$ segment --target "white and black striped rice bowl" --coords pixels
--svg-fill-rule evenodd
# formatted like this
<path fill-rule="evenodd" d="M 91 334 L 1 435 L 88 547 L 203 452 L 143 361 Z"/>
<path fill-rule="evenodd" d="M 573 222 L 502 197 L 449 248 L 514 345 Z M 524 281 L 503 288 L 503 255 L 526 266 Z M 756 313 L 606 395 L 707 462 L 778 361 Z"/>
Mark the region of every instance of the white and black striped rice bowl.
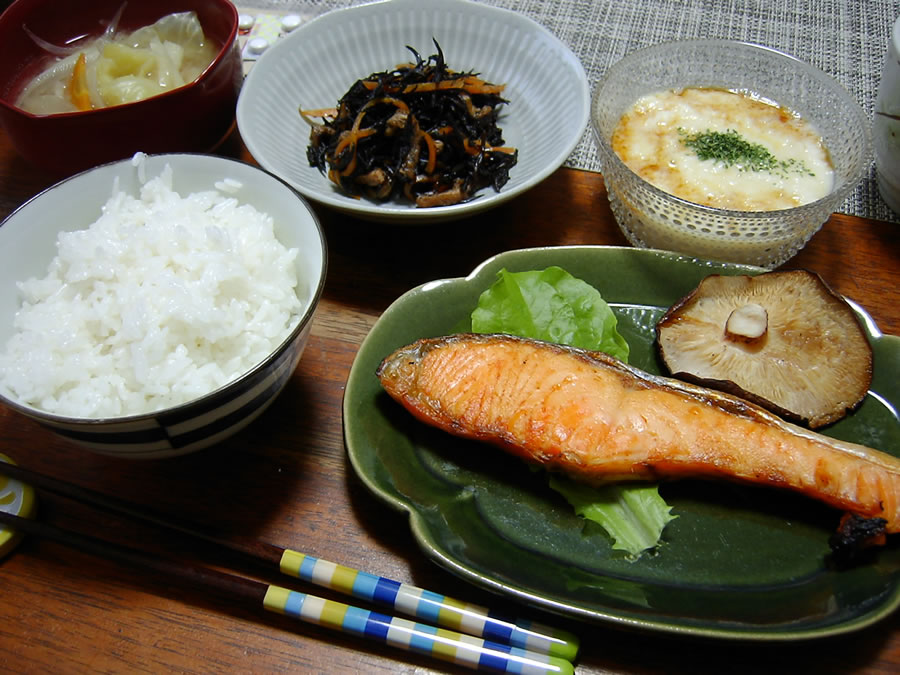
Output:
<path fill-rule="evenodd" d="M 96 167 L 55 184 L 18 208 L 0 226 L 0 347 L 4 346 L 14 330 L 13 318 L 22 301 L 16 283 L 32 277 L 42 278 L 56 252 L 56 241 L 59 231 L 83 229 L 96 220 L 112 192 L 116 178 L 121 191 L 136 195 L 142 180 L 159 174 L 167 164 L 173 169 L 173 188 L 182 195 L 213 189 L 216 183 L 230 178 L 242 184 L 235 194 L 238 200 L 274 217 L 276 238 L 285 246 L 299 251 L 296 263 L 298 279 L 297 291 L 302 307 L 299 323 L 268 357 L 227 385 L 182 405 L 145 414 L 99 419 L 74 418 L 51 414 L 15 400 L 9 391 L 0 390 L 0 402 L 77 444 L 98 453 L 126 458 L 161 458 L 185 454 L 215 445 L 245 427 L 263 412 L 284 387 L 297 366 L 309 337 L 313 316 L 323 290 L 327 266 L 327 247 L 320 223 L 308 204 L 294 189 L 272 174 L 246 163 L 217 156 L 197 154 L 168 154 L 145 156 L 140 162 L 129 159 Z"/>

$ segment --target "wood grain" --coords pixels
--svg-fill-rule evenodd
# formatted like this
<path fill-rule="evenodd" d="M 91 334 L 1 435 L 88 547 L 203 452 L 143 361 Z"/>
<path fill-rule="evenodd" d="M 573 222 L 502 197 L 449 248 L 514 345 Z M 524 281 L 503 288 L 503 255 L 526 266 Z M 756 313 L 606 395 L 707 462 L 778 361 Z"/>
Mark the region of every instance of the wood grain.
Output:
<path fill-rule="evenodd" d="M 8 409 L 0 407 L 0 449 L 27 467 L 246 537 L 254 537 L 515 614 L 522 614 L 576 631 L 584 643 L 578 673 L 699 673 L 776 671 L 835 673 L 884 673 L 900 671 L 900 618 L 895 615 L 870 628 L 842 637 L 808 643 L 738 644 L 634 633 L 576 623 L 521 608 L 462 582 L 427 560 L 415 544 L 402 516 L 388 509 L 363 487 L 348 465 L 343 445 L 341 407 L 344 384 L 358 347 L 377 318 L 394 299 L 413 286 L 438 278 L 464 276 L 489 256 L 514 248 L 576 244 L 627 245 L 609 210 L 602 175 L 561 168 L 533 190 L 503 206 L 467 220 L 434 227 L 373 225 L 317 208 L 330 246 L 328 279 L 305 355 L 287 388 L 260 420 L 219 447 L 190 456 L 161 461 L 125 462 L 88 453 L 56 437 Z M 353 672 L 418 673 L 447 668 L 417 656 L 233 606 L 227 599 L 173 587 L 163 578 L 63 548 L 55 543 L 28 539 L 0 565 L 0 672 Z M 895 225 L 836 214 L 788 266 L 818 271 L 833 288 L 865 306 L 885 333 L 900 334 L 900 243 Z M 188 560 L 211 562 L 203 546 L 50 496 L 40 502 L 40 517 Z M 13 151 L 6 136 L 0 135 L 0 217 L 55 181 L 25 164 Z M 235 133 L 218 152 L 252 161 Z"/>

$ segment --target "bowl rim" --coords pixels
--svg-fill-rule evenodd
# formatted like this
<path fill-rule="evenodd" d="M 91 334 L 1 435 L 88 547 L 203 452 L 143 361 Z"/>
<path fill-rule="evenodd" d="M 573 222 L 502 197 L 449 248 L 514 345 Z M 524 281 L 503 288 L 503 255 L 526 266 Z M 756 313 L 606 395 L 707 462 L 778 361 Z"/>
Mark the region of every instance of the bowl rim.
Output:
<path fill-rule="evenodd" d="M 275 180 L 292 193 L 309 213 L 319 241 L 322 264 L 308 302 L 296 325 L 290 332 L 267 356 L 234 379 L 207 393 L 176 405 L 145 412 L 118 416 L 91 418 L 67 416 L 49 412 L 10 398 L 0 390 L 0 403 L 30 418 L 63 425 L 100 426 L 110 424 L 124 425 L 153 420 L 201 404 L 205 409 L 220 399 L 227 398 L 230 392 L 256 376 L 286 351 L 302 332 L 310 325 L 324 290 L 328 266 L 328 249 L 326 237 L 320 219 L 305 197 L 280 177 L 253 163 L 240 159 L 199 152 L 174 152 L 143 155 L 148 158 L 197 157 L 223 164 L 235 164 L 258 171 Z M 58 181 L 37 193 L 15 209 L 0 222 L 0 229 L 18 213 L 66 183 L 79 179 L 96 170 L 122 164 L 135 162 L 135 157 L 100 164 Z"/>
<path fill-rule="evenodd" d="M 181 94 L 199 84 L 209 72 L 217 67 L 224 61 L 228 59 L 230 53 L 235 46 L 239 28 L 239 13 L 234 3 L 229 0 L 217 0 L 220 10 L 228 16 L 230 26 L 228 35 L 213 59 L 192 81 L 144 99 L 95 109 L 45 114 L 37 114 L 26 111 L 19 107 L 5 97 L 0 95 L 0 105 L 12 113 L 28 119 L 70 119 L 87 115 L 100 116 L 112 115 L 116 111 L 133 108 L 151 99 L 155 101 L 170 98 L 175 95 Z"/>
<path fill-rule="evenodd" d="M 487 194 L 480 192 L 470 200 L 452 205 L 423 208 L 401 204 L 396 208 L 388 208 L 384 205 L 364 199 L 358 200 L 339 192 L 308 188 L 299 184 L 295 186 L 306 197 L 328 207 L 365 220 L 373 220 L 400 225 L 429 224 L 468 216 L 498 206 L 532 188 L 560 167 L 572 153 L 584 135 L 590 120 L 591 108 L 591 95 L 590 86 L 584 66 L 568 45 L 548 28 L 527 16 L 509 9 L 468 0 L 374 0 L 370 2 L 333 9 L 317 16 L 293 31 L 262 55 L 247 76 L 236 106 L 236 125 L 240 131 L 249 104 L 248 99 L 255 86 L 254 74 L 260 66 L 274 61 L 273 54 L 282 54 L 294 44 L 302 44 L 302 37 L 311 31 L 325 30 L 331 22 L 344 22 L 389 10 L 408 8 L 422 11 L 430 7 L 445 9 L 460 8 L 483 17 L 492 17 L 502 23 L 513 23 L 518 26 L 527 26 L 530 33 L 538 35 L 570 57 L 565 60 L 578 86 L 577 96 L 580 100 L 577 125 L 572 125 L 573 132 L 566 143 L 545 164 L 541 169 L 511 188 L 505 187 L 499 192 Z M 248 132 L 245 120 L 243 138 L 248 150 L 260 165 L 274 172 L 271 164 L 255 142 L 252 132 Z"/>
<path fill-rule="evenodd" d="M 749 220 L 767 220 L 791 214 L 820 211 L 827 203 L 834 202 L 835 208 L 839 207 L 859 183 L 873 160 L 872 139 L 867 117 L 858 102 L 839 81 L 822 70 L 784 51 L 749 41 L 715 38 L 705 39 L 673 40 L 653 44 L 633 50 L 614 63 L 597 83 L 591 99 L 591 122 L 592 134 L 601 157 L 601 165 L 610 162 L 616 171 L 629 173 L 641 182 L 641 187 L 648 190 L 656 198 L 674 202 L 681 207 L 712 215 Z M 602 105 L 602 94 L 606 86 L 624 65 L 638 60 L 649 53 L 663 52 L 668 49 L 685 46 L 736 48 L 763 53 L 806 70 L 817 78 L 831 83 L 835 91 L 853 111 L 859 122 L 864 140 L 864 147 L 854 179 L 848 180 L 817 200 L 789 208 L 763 211 L 750 211 L 709 206 L 690 201 L 663 190 L 641 177 L 623 162 L 597 127 L 596 119 L 597 111 Z M 604 177 L 612 172 L 603 171 Z"/>

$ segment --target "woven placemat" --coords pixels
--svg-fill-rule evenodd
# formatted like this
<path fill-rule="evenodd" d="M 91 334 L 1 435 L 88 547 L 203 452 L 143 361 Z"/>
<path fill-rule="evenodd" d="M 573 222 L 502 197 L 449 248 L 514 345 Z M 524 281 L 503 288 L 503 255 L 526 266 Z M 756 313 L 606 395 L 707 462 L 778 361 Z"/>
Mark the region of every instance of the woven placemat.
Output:
<path fill-rule="evenodd" d="M 748 41 L 781 50 L 815 66 L 834 77 L 855 97 L 871 121 L 892 25 L 900 13 L 898 0 L 737 0 L 714 2 L 707 0 L 641 0 L 635 3 L 618 0 L 480 0 L 487 4 L 507 8 L 526 15 L 549 29 L 580 58 L 593 88 L 613 62 L 638 48 L 676 39 L 721 38 Z M 894 213 L 879 196 L 873 163 L 862 181 L 839 211 L 868 218 L 900 222 L 900 214 Z M 340 7 L 362 4 L 365 0 L 247 0 L 246 5 L 262 9 L 318 14 Z M 570 167 L 599 172 L 601 168 L 589 129 L 565 164 Z"/>

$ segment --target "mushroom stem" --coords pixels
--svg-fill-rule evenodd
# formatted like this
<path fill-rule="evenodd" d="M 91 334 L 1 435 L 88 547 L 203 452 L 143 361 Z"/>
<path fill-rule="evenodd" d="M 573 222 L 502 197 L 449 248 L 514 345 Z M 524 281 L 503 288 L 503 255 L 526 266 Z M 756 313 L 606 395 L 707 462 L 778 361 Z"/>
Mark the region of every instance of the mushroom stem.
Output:
<path fill-rule="evenodd" d="M 764 307 L 755 303 L 748 303 L 732 311 L 726 322 L 725 329 L 726 338 L 734 341 L 746 343 L 755 343 L 766 335 L 768 327 L 768 316 Z"/>

